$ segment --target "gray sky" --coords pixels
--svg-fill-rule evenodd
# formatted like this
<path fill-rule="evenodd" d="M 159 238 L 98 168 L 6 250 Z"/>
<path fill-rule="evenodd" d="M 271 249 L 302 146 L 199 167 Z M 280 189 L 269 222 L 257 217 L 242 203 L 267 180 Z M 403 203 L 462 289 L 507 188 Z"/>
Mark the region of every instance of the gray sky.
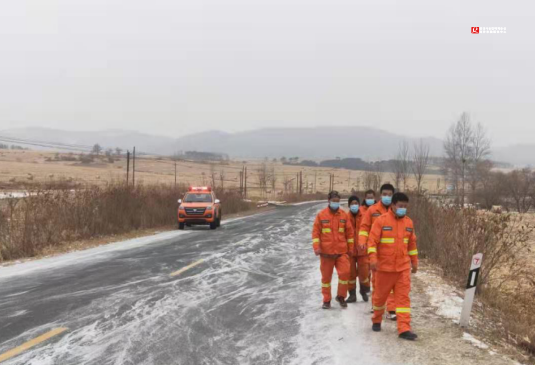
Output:
<path fill-rule="evenodd" d="M 473 119 L 487 125 L 495 145 L 533 142 L 535 115 L 533 86 L 535 82 L 535 3 L 531 0 L 366 1 L 346 0 L 89 0 L 4 0 L 0 5 L 0 129 L 38 125 L 72 130 L 129 129 L 172 136 L 212 129 L 231 131 L 277 126 L 370 125 L 413 136 L 443 136 L 449 125 L 463 111 L 470 111 Z M 470 34 L 471 26 L 507 26 L 507 34 Z"/>

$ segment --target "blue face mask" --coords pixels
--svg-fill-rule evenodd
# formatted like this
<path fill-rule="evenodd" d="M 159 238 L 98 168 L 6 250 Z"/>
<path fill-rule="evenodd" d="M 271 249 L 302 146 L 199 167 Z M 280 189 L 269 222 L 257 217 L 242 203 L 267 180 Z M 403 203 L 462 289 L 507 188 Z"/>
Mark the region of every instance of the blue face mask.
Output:
<path fill-rule="evenodd" d="M 332 202 L 332 200 L 329 204 L 329 207 L 333 210 L 338 210 L 340 206 L 340 203 L 338 202 Z"/>
<path fill-rule="evenodd" d="M 369 206 L 371 206 L 375 204 L 375 200 L 373 199 L 366 199 L 366 204 Z"/>
<path fill-rule="evenodd" d="M 386 206 L 390 206 L 392 202 L 392 197 L 390 196 L 382 196 L 381 199 L 382 199 L 382 203 Z"/>
<path fill-rule="evenodd" d="M 396 215 L 399 217 L 404 217 L 406 215 L 407 211 L 407 209 L 405 208 L 397 208 L 396 211 Z"/>
<path fill-rule="evenodd" d="M 358 205 L 352 205 L 350 206 L 350 210 L 353 214 L 357 214 L 359 211 L 360 206 Z"/>

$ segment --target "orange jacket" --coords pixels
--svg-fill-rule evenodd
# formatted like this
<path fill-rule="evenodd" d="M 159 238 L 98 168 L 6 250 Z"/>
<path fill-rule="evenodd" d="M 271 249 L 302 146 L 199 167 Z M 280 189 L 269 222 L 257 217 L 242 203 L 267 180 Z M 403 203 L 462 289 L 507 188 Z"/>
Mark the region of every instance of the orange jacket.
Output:
<path fill-rule="evenodd" d="M 377 203 L 369 207 L 366 212 L 363 216 L 359 229 L 358 238 L 358 244 L 362 246 L 366 245 L 368 241 L 369 233 L 375 220 L 388 211 L 388 207 L 385 207 L 381 202 L 377 202 Z"/>
<path fill-rule="evenodd" d="M 356 243 L 358 240 L 358 234 L 360 225 L 364 215 L 367 209 L 367 207 L 361 206 L 358 215 L 354 215 L 350 212 L 347 213 L 349 217 L 353 229 L 354 235 L 354 239 Z M 350 253 L 354 256 L 363 256 L 367 255 L 366 249 L 362 250 L 359 250 L 358 247 L 355 247 L 353 253 Z"/>
<path fill-rule="evenodd" d="M 312 232 L 313 246 L 314 250 L 320 249 L 321 253 L 330 255 L 337 254 L 343 254 L 353 251 L 354 237 L 353 229 L 349 220 L 347 213 L 341 209 L 338 209 L 335 213 L 328 207 L 319 212 L 315 220 Z"/>
<path fill-rule="evenodd" d="M 398 218 L 391 209 L 387 213 L 379 217 L 373 225 L 368 242 L 368 252 L 371 264 L 377 263 L 377 271 L 394 272 L 400 272 L 411 268 L 411 264 L 416 267 L 418 264 L 418 253 L 416 243 L 416 237 L 412 220 L 408 217 Z"/>

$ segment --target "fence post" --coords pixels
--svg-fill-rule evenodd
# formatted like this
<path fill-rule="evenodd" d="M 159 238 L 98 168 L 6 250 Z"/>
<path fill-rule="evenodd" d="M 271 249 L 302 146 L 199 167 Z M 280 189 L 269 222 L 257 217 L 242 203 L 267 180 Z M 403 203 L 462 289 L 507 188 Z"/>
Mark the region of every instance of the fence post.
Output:
<path fill-rule="evenodd" d="M 130 161 L 130 151 L 127 150 L 127 170 L 126 183 L 128 187 L 129 181 L 129 177 Z"/>
<path fill-rule="evenodd" d="M 472 257 L 471 265 L 463 304 L 460 321 L 460 327 L 467 327 L 469 323 L 473 302 L 477 285 L 477 281 L 479 277 L 479 273 L 482 262 L 483 254 L 479 253 Z"/>

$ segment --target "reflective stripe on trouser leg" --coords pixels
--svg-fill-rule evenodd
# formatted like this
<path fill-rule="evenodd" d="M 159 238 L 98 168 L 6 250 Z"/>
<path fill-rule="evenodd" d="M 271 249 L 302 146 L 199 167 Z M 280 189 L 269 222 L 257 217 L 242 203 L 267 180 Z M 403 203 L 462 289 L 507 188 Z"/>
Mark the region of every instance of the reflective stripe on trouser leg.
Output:
<path fill-rule="evenodd" d="M 320 269 L 322 276 L 321 282 L 323 287 L 321 289 L 323 298 L 323 302 L 330 302 L 332 298 L 331 295 L 331 283 L 333 271 L 335 263 L 335 259 L 320 257 Z"/>
<path fill-rule="evenodd" d="M 382 319 L 385 309 L 385 304 L 390 293 L 392 289 L 395 285 L 400 274 L 396 272 L 386 272 L 376 271 L 373 275 L 375 279 L 375 285 L 372 297 L 372 301 L 374 308 L 374 313 L 372 317 L 372 323 L 381 323 Z"/>
<path fill-rule="evenodd" d="M 357 258 L 357 269 L 359 280 L 361 287 L 364 286 L 369 287 L 370 285 L 370 271 L 369 258 L 366 256 L 360 256 L 358 257 Z"/>
<path fill-rule="evenodd" d="M 397 321 L 398 329 L 398 333 L 406 332 L 411 330 L 410 292 L 411 286 L 411 278 L 410 274 L 411 270 L 409 269 L 399 273 L 399 278 L 396 282 L 394 291 L 396 307 Z"/>
<path fill-rule="evenodd" d="M 338 291 L 337 295 L 345 298 L 347 296 L 348 284 L 350 272 L 350 264 L 348 255 L 344 254 L 337 258 L 335 265 L 339 279 L 338 287 Z"/>
<path fill-rule="evenodd" d="M 349 281 L 348 290 L 352 290 L 356 289 L 357 268 L 357 263 L 356 258 L 350 256 L 349 260 L 350 268 L 349 277 Z"/>

